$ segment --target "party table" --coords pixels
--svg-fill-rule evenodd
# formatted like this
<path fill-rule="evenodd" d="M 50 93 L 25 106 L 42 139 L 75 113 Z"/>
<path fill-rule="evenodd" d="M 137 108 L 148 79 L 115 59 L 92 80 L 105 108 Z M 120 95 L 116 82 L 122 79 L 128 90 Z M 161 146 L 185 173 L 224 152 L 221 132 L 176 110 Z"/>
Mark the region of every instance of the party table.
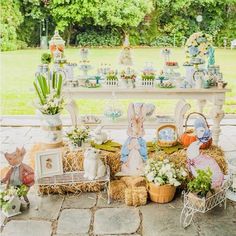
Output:
<path fill-rule="evenodd" d="M 198 104 L 198 111 L 202 113 L 204 107 L 207 101 L 211 103 L 211 107 L 210 118 L 212 119 L 213 123 L 212 131 L 213 135 L 213 143 L 217 146 L 221 129 L 220 127 L 220 123 L 224 116 L 223 106 L 225 101 L 225 96 L 226 92 L 230 92 L 230 89 L 220 89 L 213 87 L 208 89 L 180 88 L 135 88 L 124 88 L 114 87 L 108 88 L 104 87 L 96 88 L 70 87 L 64 87 L 63 90 L 64 95 L 71 99 L 92 99 L 96 100 L 101 99 L 110 99 L 114 96 L 118 99 L 176 99 L 192 99 L 197 100 Z"/>

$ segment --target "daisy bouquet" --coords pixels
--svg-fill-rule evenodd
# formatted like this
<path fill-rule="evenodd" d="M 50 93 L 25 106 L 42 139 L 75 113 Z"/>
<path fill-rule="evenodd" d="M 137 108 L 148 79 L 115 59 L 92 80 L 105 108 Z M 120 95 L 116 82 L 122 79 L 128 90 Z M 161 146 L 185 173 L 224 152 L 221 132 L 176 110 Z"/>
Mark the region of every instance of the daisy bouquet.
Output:
<path fill-rule="evenodd" d="M 75 128 L 69 132 L 66 133 L 66 136 L 69 140 L 74 146 L 81 145 L 81 143 L 82 143 L 88 140 L 89 136 L 89 128 L 87 127 L 82 126 L 81 128 L 75 127 L 77 128 Z"/>
<path fill-rule="evenodd" d="M 181 182 L 185 180 L 187 176 L 187 171 L 182 167 L 178 167 L 172 162 L 168 159 L 161 160 L 149 159 L 146 164 L 145 169 L 145 175 L 147 180 L 159 186 L 163 185 L 168 184 L 175 186 L 177 186 L 181 185 Z"/>

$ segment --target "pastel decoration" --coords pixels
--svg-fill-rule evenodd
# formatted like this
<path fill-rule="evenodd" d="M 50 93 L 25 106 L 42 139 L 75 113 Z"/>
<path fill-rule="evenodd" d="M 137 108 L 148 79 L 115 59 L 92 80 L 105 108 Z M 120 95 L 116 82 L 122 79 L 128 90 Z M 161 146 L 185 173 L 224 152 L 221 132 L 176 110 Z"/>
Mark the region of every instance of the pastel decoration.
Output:
<path fill-rule="evenodd" d="M 121 160 L 122 164 L 121 168 L 121 172 L 126 175 L 142 175 L 144 170 L 144 164 L 147 159 L 147 149 L 145 140 L 142 137 L 144 136 L 144 132 L 143 123 L 146 116 L 147 112 L 146 106 L 143 104 L 135 104 L 131 103 L 129 106 L 128 111 L 128 116 L 129 124 L 127 133 L 129 137 L 127 139 L 122 147 L 121 152 Z"/>
<path fill-rule="evenodd" d="M 187 152 L 187 166 L 189 170 L 195 178 L 197 175 L 197 171 L 198 169 L 205 170 L 209 168 L 211 170 L 212 174 L 212 188 L 216 188 L 221 187 L 224 179 L 224 176 L 217 162 L 211 157 L 205 154 L 201 154 L 200 151 L 201 142 L 197 141 L 195 141 L 188 147 Z"/>

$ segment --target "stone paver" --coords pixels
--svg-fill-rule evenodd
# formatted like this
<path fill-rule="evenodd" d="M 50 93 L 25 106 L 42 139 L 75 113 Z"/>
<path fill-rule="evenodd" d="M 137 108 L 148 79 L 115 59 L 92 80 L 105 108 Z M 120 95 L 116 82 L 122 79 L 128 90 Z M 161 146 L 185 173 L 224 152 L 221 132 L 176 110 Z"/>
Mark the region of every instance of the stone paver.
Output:
<path fill-rule="evenodd" d="M 168 204 L 163 204 L 149 203 L 149 204 L 145 206 L 140 208 L 142 215 L 143 219 L 142 232 L 144 236 L 168 236 L 172 235 L 177 236 L 196 236 L 198 235 L 193 223 L 186 229 L 181 228 L 180 223 L 180 215 L 182 208 L 183 204 L 179 198 Z"/>
<path fill-rule="evenodd" d="M 236 157 L 236 151 L 231 151 L 233 152 L 225 152 L 225 155 L 226 159 L 234 157 Z"/>
<path fill-rule="evenodd" d="M 51 223 L 46 221 L 42 221 L 26 220 L 28 221 L 20 220 L 12 220 L 6 224 L 1 235 L 4 236 L 28 236 L 32 235 L 37 236 L 51 236 L 52 232 L 51 227 Z"/>
<path fill-rule="evenodd" d="M 62 204 L 64 198 L 65 197 L 56 195 L 44 196 L 38 196 L 33 193 L 29 195 L 29 199 L 31 204 L 29 210 L 24 211 L 21 215 L 15 216 L 14 219 L 39 219 L 52 220 L 56 220 L 58 217 Z"/>
<path fill-rule="evenodd" d="M 90 225 L 91 221 L 92 215 L 91 211 L 87 209 L 66 209 L 62 211 L 58 221 L 57 233 L 60 234 L 85 234 L 89 232 Z"/>
<path fill-rule="evenodd" d="M 76 196 L 74 195 L 70 196 L 66 196 L 62 207 L 65 208 L 73 208 L 71 209 L 78 208 L 91 208 L 95 206 L 96 202 L 96 193 L 81 193 L 81 194 Z"/>
<path fill-rule="evenodd" d="M 56 236 L 89 236 L 89 234 L 55 234 L 57 235 L 53 235 Z"/>
<path fill-rule="evenodd" d="M 126 235 L 122 234 L 115 234 L 107 235 L 106 233 L 106 236 L 123 236 L 121 235 L 128 236 L 142 236 L 139 234 L 124 234 Z M 103 235 L 96 235 L 99 236 L 105 236 Z M 145 236 L 145 235 L 144 234 L 144 236 Z"/>
<path fill-rule="evenodd" d="M 109 208 L 114 207 L 112 208 L 117 207 L 124 207 L 126 206 L 124 202 L 122 202 L 111 200 L 110 204 L 108 204 L 107 199 L 107 194 L 103 192 L 101 193 L 99 193 L 98 196 L 97 204 L 96 206 L 100 208 Z"/>
<path fill-rule="evenodd" d="M 227 209 L 225 210 L 223 206 L 221 207 L 217 206 L 212 210 L 204 214 L 200 214 L 200 213 L 196 215 L 196 220 L 200 230 L 201 235 L 205 236 L 212 235 L 214 232 L 214 236 L 236 236 L 236 205 L 231 202 L 232 201 L 227 201 Z"/>
<path fill-rule="evenodd" d="M 100 209 L 95 212 L 94 221 L 94 234 L 99 234 L 103 235 L 110 234 L 128 234 L 135 233 L 138 229 L 140 225 L 140 223 L 139 210 L 134 208 L 103 208 L 105 209 Z"/>

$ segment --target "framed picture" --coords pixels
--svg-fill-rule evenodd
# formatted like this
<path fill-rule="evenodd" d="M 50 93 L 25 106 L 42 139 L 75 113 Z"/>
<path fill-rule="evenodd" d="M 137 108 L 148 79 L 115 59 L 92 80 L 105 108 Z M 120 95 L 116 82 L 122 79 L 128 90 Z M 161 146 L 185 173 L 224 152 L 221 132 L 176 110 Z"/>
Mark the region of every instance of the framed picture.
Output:
<path fill-rule="evenodd" d="M 48 150 L 40 152 L 37 153 L 35 159 L 35 169 L 36 175 L 38 179 L 44 177 L 48 177 L 52 176 L 59 175 L 63 174 L 63 170 L 62 153 L 61 149 L 55 149 L 51 150 Z"/>

